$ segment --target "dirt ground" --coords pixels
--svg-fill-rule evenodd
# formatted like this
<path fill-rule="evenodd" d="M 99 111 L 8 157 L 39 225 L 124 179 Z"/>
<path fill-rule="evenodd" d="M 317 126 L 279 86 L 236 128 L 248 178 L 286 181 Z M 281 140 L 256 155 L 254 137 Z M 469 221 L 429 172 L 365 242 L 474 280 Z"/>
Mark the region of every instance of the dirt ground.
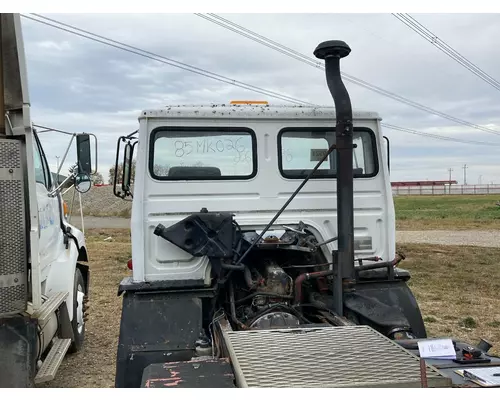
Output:
<path fill-rule="evenodd" d="M 453 337 L 476 343 L 481 336 L 496 344 L 493 350 L 496 354 L 500 353 L 500 261 L 500 249 L 463 246 L 443 246 L 427 244 L 403 244 L 398 247 L 408 256 L 401 266 L 412 273 L 410 284 L 422 311 L 429 335 Z M 121 298 L 117 296 L 118 285 L 123 278 L 129 274 L 126 264 L 131 255 L 129 229 L 88 229 L 86 233 L 88 240 L 91 272 L 90 313 L 86 329 L 86 342 L 82 351 L 74 355 L 67 355 L 55 380 L 40 387 L 70 388 L 81 387 L 114 387 L 115 362 L 121 309 Z"/>
<path fill-rule="evenodd" d="M 129 230 L 97 229 L 89 229 L 86 233 L 89 253 L 91 274 L 90 283 L 90 302 L 89 317 L 86 327 L 85 345 L 79 353 L 67 355 L 57 374 L 56 379 L 39 387 L 66 388 L 93 387 L 114 387 L 115 366 L 121 310 L 121 297 L 116 296 L 120 281 L 129 274 L 127 262 L 131 255 Z M 104 241 L 110 237 L 112 241 Z"/>

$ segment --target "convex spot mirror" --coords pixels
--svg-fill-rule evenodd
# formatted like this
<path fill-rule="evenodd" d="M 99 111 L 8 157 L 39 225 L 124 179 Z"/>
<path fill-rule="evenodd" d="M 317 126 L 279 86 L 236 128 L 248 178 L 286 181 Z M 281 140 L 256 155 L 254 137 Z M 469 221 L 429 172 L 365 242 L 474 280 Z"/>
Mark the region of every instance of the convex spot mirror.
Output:
<path fill-rule="evenodd" d="M 91 187 L 91 182 L 90 175 L 88 174 L 78 174 L 75 179 L 75 189 L 80 193 L 85 193 L 89 191 Z"/>

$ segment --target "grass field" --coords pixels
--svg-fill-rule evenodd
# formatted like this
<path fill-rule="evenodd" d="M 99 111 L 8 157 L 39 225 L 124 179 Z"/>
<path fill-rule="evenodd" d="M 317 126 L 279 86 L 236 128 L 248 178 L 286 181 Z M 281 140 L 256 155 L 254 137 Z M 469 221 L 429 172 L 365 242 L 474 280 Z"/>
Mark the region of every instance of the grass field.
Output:
<path fill-rule="evenodd" d="M 398 246 L 408 257 L 401 263 L 401 267 L 410 271 L 412 275 L 410 284 L 422 311 L 429 335 L 453 337 L 476 343 L 481 336 L 495 344 L 493 352 L 500 353 L 500 266 L 500 249 L 457 246 L 407 245 Z M 131 255 L 129 230 L 89 229 L 86 233 L 88 240 L 91 271 L 90 312 L 86 334 L 86 343 L 82 352 L 66 357 L 55 380 L 43 386 L 46 387 L 114 387 L 115 362 L 121 311 L 121 298 L 117 297 L 117 291 L 120 280 L 129 274 L 126 264 Z M 107 237 L 112 237 L 112 241 L 104 241 Z"/>
<path fill-rule="evenodd" d="M 466 229 L 500 229 L 500 207 L 495 204 L 500 200 L 500 195 L 452 195 L 450 196 L 399 196 L 394 198 L 396 213 L 396 222 L 398 230 L 414 230 L 437 229 L 461 230 Z"/>

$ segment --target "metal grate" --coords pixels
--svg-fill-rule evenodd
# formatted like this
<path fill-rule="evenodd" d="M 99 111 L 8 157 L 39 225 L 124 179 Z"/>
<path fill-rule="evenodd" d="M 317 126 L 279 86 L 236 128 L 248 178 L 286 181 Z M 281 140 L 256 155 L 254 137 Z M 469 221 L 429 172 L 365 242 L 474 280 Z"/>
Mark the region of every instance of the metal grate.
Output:
<path fill-rule="evenodd" d="M 5 140 L 0 142 L 0 164 L 1 168 L 21 168 L 21 160 L 20 153 L 19 149 L 20 145 L 17 141 L 9 140 Z"/>
<path fill-rule="evenodd" d="M 49 352 L 35 378 L 35 384 L 38 384 L 49 381 L 54 379 L 57 372 L 71 344 L 71 339 L 65 339 L 55 338 L 52 346 L 50 352 Z"/>
<path fill-rule="evenodd" d="M 0 268 L 0 315 L 25 311 L 28 293 L 27 288 L 27 256 L 25 216 L 25 203 L 21 164 L 21 142 L 7 139 L 0 139 L 0 146 Z"/>
<path fill-rule="evenodd" d="M 0 316 L 3 314 L 9 314 L 20 311 L 24 311 L 26 307 L 26 302 L 25 300 L 27 291 L 26 289 L 26 285 L 22 284 L 20 285 L 15 285 L 7 287 L 0 287 Z"/>
<path fill-rule="evenodd" d="M 248 331 L 224 331 L 224 338 L 233 363 L 238 387 L 417 387 L 421 387 L 420 363 L 418 358 L 384 336 L 367 326 L 332 327 L 262 330 Z M 451 386 L 451 381 L 433 368 L 427 366 L 427 382 L 429 387 Z"/>

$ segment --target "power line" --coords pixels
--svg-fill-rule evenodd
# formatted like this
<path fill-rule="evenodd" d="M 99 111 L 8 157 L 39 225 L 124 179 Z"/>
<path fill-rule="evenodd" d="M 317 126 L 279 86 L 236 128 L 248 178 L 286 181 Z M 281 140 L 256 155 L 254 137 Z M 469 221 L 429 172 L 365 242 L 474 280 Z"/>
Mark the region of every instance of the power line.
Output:
<path fill-rule="evenodd" d="M 236 23 L 212 13 L 206 15 L 197 13 L 195 15 L 249 39 L 297 60 L 316 68 L 324 70 L 324 65 L 317 60 L 276 42 L 262 35 L 256 33 Z M 475 129 L 494 134 L 500 135 L 500 131 L 481 126 L 450 115 L 436 110 L 374 85 L 351 75 L 342 72 L 341 75 L 345 80 L 384 96 L 426 112 Z"/>
<path fill-rule="evenodd" d="M 47 21 L 44 21 L 22 14 L 23 17 L 81 37 L 125 51 L 134 54 L 165 64 L 204 76 L 222 82 L 243 88 L 281 100 L 291 102 L 297 104 L 302 104 L 316 106 L 314 104 L 304 101 L 266 89 L 261 89 L 256 86 L 222 76 L 200 68 L 165 57 L 112 39 L 86 31 L 68 24 L 63 23 L 41 15 L 33 14 L 37 17 Z M 61 26 L 54 25 L 54 23 L 61 25 Z"/>
<path fill-rule="evenodd" d="M 416 135 L 428 137 L 442 140 L 451 141 L 458 143 L 469 144 L 483 145 L 490 146 L 500 146 L 500 143 L 494 143 L 462 139 L 445 136 L 418 131 L 406 128 L 399 127 L 394 125 L 385 123 L 381 123 L 380 125 L 389 129 L 397 130 L 398 131 L 410 133 Z"/>
<path fill-rule="evenodd" d="M 500 82 L 499 82 L 481 69 L 450 46 L 445 42 L 440 39 L 432 32 L 414 18 L 408 14 L 400 13 L 393 13 L 392 15 L 420 36 L 433 45 L 449 57 L 461 65 L 469 71 L 496 89 L 500 91 Z"/>
<path fill-rule="evenodd" d="M 242 87 L 242 88 L 286 101 L 301 105 L 318 106 L 300 99 L 285 96 L 253 85 L 249 85 L 243 82 L 232 80 L 219 74 L 215 74 L 207 70 L 203 70 L 185 63 L 181 63 L 153 53 L 101 36 L 49 18 L 35 14 L 36 16 L 75 30 L 80 32 L 75 32 L 71 30 L 21 14 L 23 17 L 76 35 L 85 38 L 122 50 L 162 63 L 205 76 L 212 79 Z M 431 134 L 410 129 L 382 123 L 381 125 L 388 128 L 412 134 L 460 143 L 494 146 L 500 146 L 500 144 L 463 140 L 435 134 Z M 63 133 L 72 134 L 72 133 L 61 131 Z M 52 129 L 39 126 L 44 129 Z M 105 42 L 108 41 L 113 43 Z"/>

